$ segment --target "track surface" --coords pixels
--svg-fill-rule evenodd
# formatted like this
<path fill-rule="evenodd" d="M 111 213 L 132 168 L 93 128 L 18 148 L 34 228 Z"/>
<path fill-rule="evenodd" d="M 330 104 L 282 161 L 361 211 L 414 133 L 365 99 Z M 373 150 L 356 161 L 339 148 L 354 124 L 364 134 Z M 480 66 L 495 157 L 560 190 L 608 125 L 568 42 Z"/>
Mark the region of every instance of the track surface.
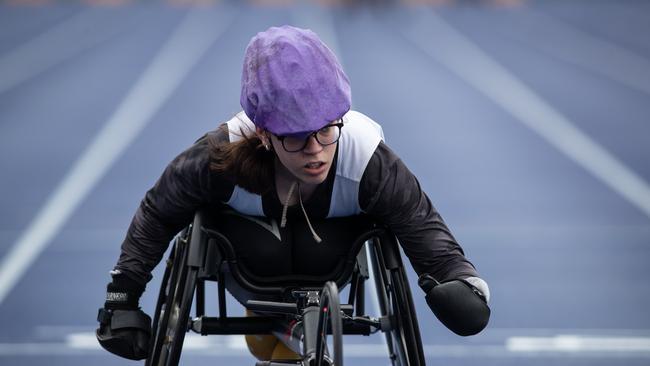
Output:
<path fill-rule="evenodd" d="M 6 281 L 0 284 L 0 365 L 121 365 L 130 363 L 100 350 L 93 338 L 95 319 L 122 237 L 141 198 L 169 161 L 202 134 L 238 111 L 240 64 L 248 39 L 270 26 L 288 23 L 315 29 L 339 56 L 353 84 L 353 107 L 382 123 L 388 142 L 417 176 L 472 261 L 491 286 L 493 315 L 489 329 L 473 338 L 457 338 L 439 324 L 431 314 L 419 289 L 413 288 L 429 365 L 648 365 L 650 361 L 650 284 L 647 280 L 650 251 L 650 123 L 650 2 L 626 1 L 554 1 L 446 2 L 442 4 L 329 6 L 285 1 L 280 4 L 204 1 L 201 6 L 126 1 L 98 4 L 0 2 L 0 268 Z M 190 337 L 181 363 L 185 365 L 253 365 L 241 337 Z M 385 365 L 381 336 L 349 338 L 345 344 L 347 365 Z M 143 309 L 153 310 L 158 275 L 143 298 Z"/>

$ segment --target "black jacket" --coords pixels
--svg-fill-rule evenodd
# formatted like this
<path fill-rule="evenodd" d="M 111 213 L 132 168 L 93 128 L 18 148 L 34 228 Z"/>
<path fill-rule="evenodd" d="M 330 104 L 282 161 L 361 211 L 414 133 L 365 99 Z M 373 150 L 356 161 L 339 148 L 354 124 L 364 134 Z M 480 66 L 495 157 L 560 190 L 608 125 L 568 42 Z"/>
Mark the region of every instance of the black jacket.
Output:
<path fill-rule="evenodd" d="M 157 182 L 146 194 L 135 214 L 122 245 L 120 258 L 115 268 L 143 286 L 151 279 L 151 272 L 160 261 L 173 236 L 190 223 L 196 210 L 203 207 L 223 205 L 230 197 L 236 184 L 234 177 L 212 171 L 209 166 L 211 157 L 209 140 L 228 141 L 227 127 L 223 126 L 206 134 L 193 145 L 174 159 L 167 167 Z M 376 148 L 363 174 L 359 189 L 359 205 L 364 212 L 389 227 L 398 238 L 403 249 L 418 275 L 429 273 L 440 281 L 474 276 L 478 276 L 474 267 L 464 256 L 463 251 L 432 204 L 415 177 L 394 152 L 382 142 Z M 325 218 L 328 212 L 336 166 L 332 166 L 328 177 L 304 204 L 310 218 Z M 261 197 L 266 217 L 281 218 L 282 206 L 274 189 Z"/>

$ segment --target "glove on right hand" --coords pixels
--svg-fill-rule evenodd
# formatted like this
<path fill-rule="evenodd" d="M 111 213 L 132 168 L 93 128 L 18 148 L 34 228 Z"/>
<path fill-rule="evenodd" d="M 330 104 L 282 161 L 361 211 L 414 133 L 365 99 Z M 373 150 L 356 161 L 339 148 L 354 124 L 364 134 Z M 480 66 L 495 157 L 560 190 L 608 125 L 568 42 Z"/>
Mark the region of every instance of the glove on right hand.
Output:
<path fill-rule="evenodd" d="M 419 279 L 418 283 L 426 293 L 426 300 L 429 306 L 438 319 L 449 329 L 458 335 L 465 336 L 475 335 L 485 328 L 489 320 L 490 314 L 490 309 L 487 304 L 485 299 L 477 289 L 465 280 L 453 280 L 442 283 L 440 283 L 429 275 L 422 275 Z"/>
<path fill-rule="evenodd" d="M 146 359 L 149 353 L 151 332 L 151 318 L 141 310 L 108 310 L 99 308 L 98 320 L 100 325 L 96 332 L 96 336 L 101 346 L 108 351 L 121 357 L 133 360 L 139 360 Z"/>

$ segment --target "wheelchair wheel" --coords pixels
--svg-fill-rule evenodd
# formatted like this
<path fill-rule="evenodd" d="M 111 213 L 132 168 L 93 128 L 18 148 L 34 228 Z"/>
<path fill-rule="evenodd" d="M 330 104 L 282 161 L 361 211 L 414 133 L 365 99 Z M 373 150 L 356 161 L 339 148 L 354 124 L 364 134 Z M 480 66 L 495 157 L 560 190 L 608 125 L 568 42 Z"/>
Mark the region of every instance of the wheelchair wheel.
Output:
<path fill-rule="evenodd" d="M 342 321 L 340 303 L 338 289 L 334 282 L 330 281 L 325 284 L 320 299 L 320 307 L 316 340 L 316 349 L 315 366 L 327 366 L 331 365 L 338 366 L 343 366 L 342 335 Z M 327 347 L 327 339 L 328 329 L 331 329 L 332 339 L 332 351 L 328 359 L 326 358 L 325 351 Z"/>
<path fill-rule="evenodd" d="M 178 365 L 185 335 L 188 330 L 189 317 L 197 278 L 197 269 L 187 265 L 187 257 L 189 238 L 180 238 L 176 242 L 170 256 L 170 261 L 163 277 L 153 325 L 153 338 L 150 355 L 146 362 L 146 366 L 173 366 Z"/>
<path fill-rule="evenodd" d="M 425 366 L 424 357 L 418 323 L 410 289 L 401 259 L 397 257 L 399 265 L 395 268 L 387 269 L 382 265 L 381 253 L 379 253 L 371 245 L 372 263 L 381 315 L 390 317 L 391 329 L 385 333 L 390 358 L 393 366 Z"/>

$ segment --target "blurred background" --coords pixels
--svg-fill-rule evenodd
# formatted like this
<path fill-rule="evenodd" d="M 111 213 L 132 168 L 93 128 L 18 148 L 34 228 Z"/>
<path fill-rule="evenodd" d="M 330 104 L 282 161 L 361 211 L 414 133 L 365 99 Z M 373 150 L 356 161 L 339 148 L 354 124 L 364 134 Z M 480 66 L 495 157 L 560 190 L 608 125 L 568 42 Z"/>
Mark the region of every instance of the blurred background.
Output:
<path fill-rule="evenodd" d="M 239 112 L 239 82 L 244 49 L 251 37 L 273 25 L 290 24 L 315 30 L 338 56 L 352 82 L 353 107 L 382 124 L 388 142 L 415 174 L 481 274 L 491 286 L 493 314 L 489 328 L 476 337 L 462 338 L 451 334 L 432 315 L 419 288 L 413 287 L 428 365 L 650 365 L 650 163 L 650 2 L 641 0 L 501 1 L 368 0 L 364 1 L 92 0 L 84 1 L 0 0 L 0 365 L 135 365 L 101 350 L 94 339 L 95 318 L 128 224 L 146 190 L 153 184 L 169 161 L 204 133 Z M 188 337 L 182 365 L 254 365 L 241 337 Z M 381 336 L 346 339 L 346 365 L 387 365 Z M 160 278 L 159 270 L 142 300 L 144 310 L 152 312 Z"/>

